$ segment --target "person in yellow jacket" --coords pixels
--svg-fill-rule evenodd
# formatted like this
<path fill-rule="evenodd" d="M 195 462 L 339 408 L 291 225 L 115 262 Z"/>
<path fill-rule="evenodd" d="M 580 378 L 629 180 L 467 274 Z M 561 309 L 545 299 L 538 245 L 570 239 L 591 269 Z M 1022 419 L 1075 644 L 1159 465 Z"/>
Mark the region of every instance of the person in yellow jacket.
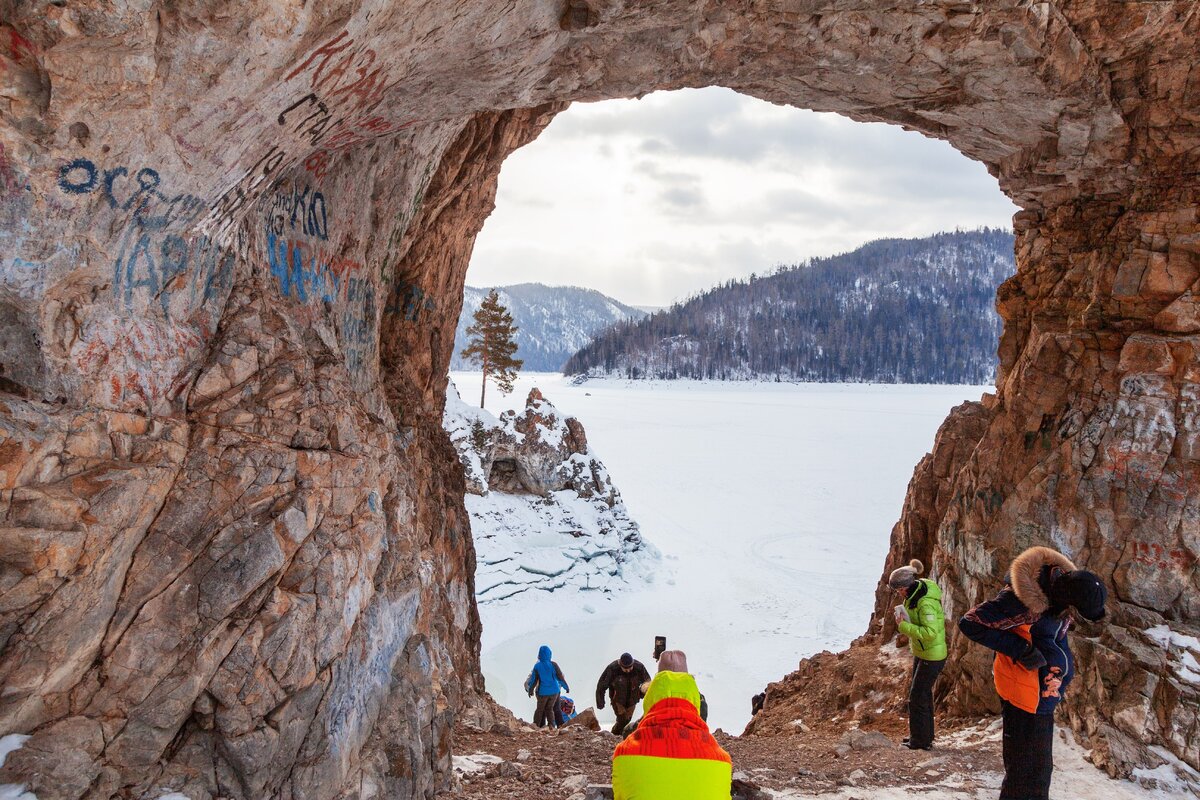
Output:
<path fill-rule="evenodd" d="M 732 762 L 729 754 L 720 747 L 700 716 L 700 695 L 694 677 L 687 673 L 686 657 L 682 651 L 667 651 L 659 658 L 659 671 L 651 682 L 643 701 L 643 716 L 637 729 L 614 750 L 612 777 L 614 800 L 731 800 Z"/>

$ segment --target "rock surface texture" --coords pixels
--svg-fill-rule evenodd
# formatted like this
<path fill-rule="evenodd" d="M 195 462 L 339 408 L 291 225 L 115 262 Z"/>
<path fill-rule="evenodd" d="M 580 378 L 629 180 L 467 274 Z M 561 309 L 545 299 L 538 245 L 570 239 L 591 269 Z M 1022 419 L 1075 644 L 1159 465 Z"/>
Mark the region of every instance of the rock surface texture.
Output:
<path fill-rule="evenodd" d="M 1180 679 L 1183 654 L 1155 646 L 1144 630 L 1191 634 L 1200 620 L 1200 190 L 1200 16 L 1191 0 L 1123 4 L 1097 0 L 930 2 L 541 0 L 524 4 L 361 0 L 244 3 L 2 0 L 0 23 L 0 732 L 33 735 L 0 771 L 0 781 L 26 784 L 42 798 L 152 797 L 176 789 L 193 798 L 427 797 L 447 785 L 452 717 L 486 714 L 478 663 L 479 630 L 460 466 L 441 426 L 447 369 L 471 245 L 492 204 L 499 165 L 570 101 L 635 96 L 657 89 L 720 84 L 767 100 L 904 125 L 945 140 L 987 166 L 1023 210 L 1016 216 L 1018 274 L 1000 290 L 1002 375 L 995 398 L 954 415 L 915 479 L 890 559 L 929 558 L 954 613 L 993 590 L 1011 555 L 1029 543 L 1051 543 L 1113 582 L 1109 623 L 1083 632 L 1080 682 L 1068 713 L 1114 771 L 1147 757 L 1142 740 L 1197 765 L 1196 686 Z M 984 671 L 957 667 L 943 679 L 961 708 L 991 702 Z M 955 641 L 955 657 L 981 658 Z"/>

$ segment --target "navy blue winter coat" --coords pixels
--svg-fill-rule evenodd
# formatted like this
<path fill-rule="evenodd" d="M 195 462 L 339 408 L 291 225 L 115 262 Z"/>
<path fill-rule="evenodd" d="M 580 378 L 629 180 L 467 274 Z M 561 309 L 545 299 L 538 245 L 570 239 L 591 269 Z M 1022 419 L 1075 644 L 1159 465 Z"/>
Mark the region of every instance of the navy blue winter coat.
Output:
<path fill-rule="evenodd" d="M 535 688 L 538 696 L 546 696 L 558 694 L 564 691 L 570 691 L 560 669 L 556 663 L 551 660 L 551 649 L 546 645 L 542 645 L 539 650 L 538 658 L 525 684 L 526 692 L 533 692 Z"/>
<path fill-rule="evenodd" d="M 1021 554 L 1014 562 L 1009 574 L 1009 583 L 998 596 L 969 610 L 959 622 L 959 628 L 967 637 L 995 651 L 993 670 L 997 692 L 1005 700 L 1030 714 L 1052 714 L 1074 676 L 1074 659 L 1067 639 L 1072 617 L 1063 610 L 1055 608 L 1050 601 L 1048 588 L 1055 574 L 1074 570 L 1074 565 L 1062 555 L 1048 548 L 1034 547 Z M 1018 662 L 1031 648 L 1038 650 L 1046 662 L 1036 670 L 1026 669 Z"/>

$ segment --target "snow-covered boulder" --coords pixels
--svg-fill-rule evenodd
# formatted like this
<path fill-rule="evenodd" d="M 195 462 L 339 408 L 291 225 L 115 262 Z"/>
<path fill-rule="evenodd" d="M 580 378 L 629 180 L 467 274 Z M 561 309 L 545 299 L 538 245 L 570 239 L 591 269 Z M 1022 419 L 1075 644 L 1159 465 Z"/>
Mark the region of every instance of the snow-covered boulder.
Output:
<path fill-rule="evenodd" d="M 610 592 L 630 582 L 644 580 L 658 559 L 658 551 L 642 539 L 607 471 L 588 444 L 583 424 L 555 408 L 537 389 L 531 391 L 522 414 L 510 410 L 499 417 L 463 402 L 452 383 L 448 389 L 444 425 L 459 455 L 467 487 L 466 503 L 476 547 L 476 595 L 480 603 L 503 601 L 532 589 L 551 591 L 564 588 Z"/>

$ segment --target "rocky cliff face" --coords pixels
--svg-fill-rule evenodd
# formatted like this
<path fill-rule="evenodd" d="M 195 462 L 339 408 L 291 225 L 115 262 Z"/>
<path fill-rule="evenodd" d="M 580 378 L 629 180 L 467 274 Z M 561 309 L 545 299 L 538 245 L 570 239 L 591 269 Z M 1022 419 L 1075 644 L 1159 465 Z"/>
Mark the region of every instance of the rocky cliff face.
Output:
<path fill-rule="evenodd" d="M 1141 630 L 1192 631 L 1200 618 L 1196 418 L 1200 283 L 1196 42 L 1200 21 L 1189 1 L 1114 4 L 1095 0 L 970 4 L 941 0 L 899 8 L 887 3 L 570 0 L 521 4 L 339 0 L 321 3 L 21 3 L 0 1 L 0 563 L 0 731 L 33 734 L 0 773 L 48 798 L 140 796 L 177 788 L 194 798 L 428 797 L 445 783 L 452 715 L 482 712 L 472 560 L 457 462 L 440 424 L 445 379 L 470 245 L 491 206 L 498 166 L 568 101 L 634 96 L 654 89 L 721 84 L 762 98 L 916 128 L 985 163 L 1017 203 L 1017 275 L 1000 291 L 1002 375 L 996 399 L 951 421 L 916 481 L 891 560 L 926 548 L 954 612 L 992 590 L 1011 553 L 1031 542 L 1051 542 L 1114 583 L 1111 622 L 1089 634 L 1072 720 L 1119 766 L 1139 735 L 1196 764 L 1196 699 Z M 988 689 L 960 672 L 955 695 L 962 706 L 987 703 Z"/>

